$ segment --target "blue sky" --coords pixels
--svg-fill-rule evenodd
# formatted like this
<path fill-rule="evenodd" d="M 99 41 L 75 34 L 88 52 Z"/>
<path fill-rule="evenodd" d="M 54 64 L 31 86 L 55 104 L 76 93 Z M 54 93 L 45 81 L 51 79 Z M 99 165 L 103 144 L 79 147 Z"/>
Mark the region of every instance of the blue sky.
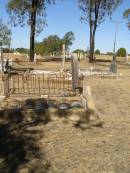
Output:
<path fill-rule="evenodd" d="M 77 0 L 57 0 L 56 4 L 48 7 L 46 11 L 47 17 L 46 16 L 48 26 L 46 27 L 45 28 L 43 32 L 37 37 L 36 38 L 37 42 L 42 40 L 49 35 L 56 34 L 60 36 L 61 37 L 63 37 L 65 33 L 69 31 L 73 31 L 75 35 L 75 40 L 73 46 L 71 47 L 71 51 L 77 48 L 86 49 L 89 45 L 89 26 L 86 24 L 80 22 L 80 17 L 82 14 L 78 7 L 77 2 Z M 101 24 L 97 29 L 96 35 L 95 44 L 96 49 L 100 49 L 103 53 L 114 50 L 113 49 L 113 43 L 114 39 L 115 27 L 114 23 L 112 23 L 108 17 L 107 17 L 104 23 Z M 114 20 L 122 21 L 118 28 L 116 50 L 120 47 L 125 47 L 130 54 L 130 32 L 127 27 L 126 25 L 126 21 L 122 18 L 122 15 L 125 9 L 130 8 L 130 0 L 124 0 L 124 3 L 114 12 L 113 16 L 112 16 Z M 17 27 L 10 27 L 12 31 L 12 42 L 11 46 L 14 48 L 21 47 L 29 47 L 29 27 L 23 27 L 25 28 Z M 7 23 L 9 20 L 7 12 L 6 14 L 5 4 L 6 4 L 8 0 L 0 0 L 0 18 L 2 18 L 4 23 Z"/>

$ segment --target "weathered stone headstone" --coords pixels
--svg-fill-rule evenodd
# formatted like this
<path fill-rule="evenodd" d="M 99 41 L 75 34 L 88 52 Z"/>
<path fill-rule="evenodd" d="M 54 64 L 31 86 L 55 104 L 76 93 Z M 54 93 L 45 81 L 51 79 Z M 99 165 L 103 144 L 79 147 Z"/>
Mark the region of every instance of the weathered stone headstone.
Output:
<path fill-rule="evenodd" d="M 117 73 L 117 65 L 116 61 L 112 61 L 111 65 L 110 66 L 110 72 L 115 73 Z"/>
<path fill-rule="evenodd" d="M 79 76 L 79 66 L 78 57 L 74 57 L 72 56 L 71 64 L 72 70 L 72 84 L 73 90 L 75 93 L 77 86 L 78 88 Z"/>

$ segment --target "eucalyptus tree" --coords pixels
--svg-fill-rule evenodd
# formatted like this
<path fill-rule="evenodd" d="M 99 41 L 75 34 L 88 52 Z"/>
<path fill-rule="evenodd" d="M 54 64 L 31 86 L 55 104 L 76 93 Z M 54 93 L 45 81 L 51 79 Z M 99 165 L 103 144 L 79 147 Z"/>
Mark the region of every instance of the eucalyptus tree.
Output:
<path fill-rule="evenodd" d="M 66 51 L 69 50 L 70 46 L 72 45 L 75 38 L 74 33 L 71 31 L 70 31 L 66 33 L 63 38 L 61 38 L 57 35 L 49 35 L 48 37 L 44 38 L 42 42 L 37 42 L 35 46 L 35 49 L 36 53 L 40 53 L 42 55 L 61 55 L 62 53 L 63 44 L 65 44 L 66 50 Z"/>
<path fill-rule="evenodd" d="M 93 62 L 94 58 L 94 54 L 95 40 L 95 35 L 97 27 L 105 20 L 106 15 L 110 15 L 111 16 L 113 11 L 121 4 L 122 0 L 78 0 L 79 7 L 82 11 L 83 13 L 83 17 L 82 15 L 81 20 L 83 20 L 89 24 L 90 32 L 90 49 L 89 62 Z"/>
<path fill-rule="evenodd" d="M 4 25 L 1 18 L 0 20 L 0 47 L 5 46 L 10 46 L 11 40 L 11 31 L 8 27 L 7 25 L 6 27 L 5 23 Z"/>
<path fill-rule="evenodd" d="M 67 32 L 64 36 L 63 39 L 62 39 L 65 45 L 66 50 L 69 50 L 69 48 L 73 43 L 74 39 L 75 41 L 75 36 L 73 32 L 71 31 Z"/>
<path fill-rule="evenodd" d="M 34 56 L 35 40 L 35 35 L 40 33 L 44 28 L 44 27 L 46 24 L 46 19 L 45 21 L 46 14 L 45 12 L 48 4 L 54 4 L 55 2 L 55 0 L 9 0 L 7 4 L 7 12 L 9 13 L 11 24 L 12 22 L 14 26 L 21 25 L 22 27 L 26 24 L 30 26 L 30 61 L 32 61 L 34 60 Z"/>
<path fill-rule="evenodd" d="M 128 20 L 127 21 L 127 25 L 130 30 L 130 9 L 128 9 L 124 11 L 123 15 L 124 19 Z"/>

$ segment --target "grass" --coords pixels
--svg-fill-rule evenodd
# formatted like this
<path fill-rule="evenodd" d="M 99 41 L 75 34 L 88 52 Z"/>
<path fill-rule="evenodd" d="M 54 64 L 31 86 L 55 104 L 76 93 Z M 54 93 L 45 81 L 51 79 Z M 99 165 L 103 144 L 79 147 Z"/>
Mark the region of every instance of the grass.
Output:
<path fill-rule="evenodd" d="M 86 78 L 86 84 L 91 86 L 92 92 L 96 107 L 100 115 L 101 120 L 104 122 L 102 127 L 92 126 L 85 128 L 81 123 L 81 128 L 71 121 L 70 122 L 68 116 L 73 113 L 68 111 L 67 118 L 61 117 L 49 121 L 45 124 L 44 122 L 36 123 L 27 123 L 24 118 L 19 123 L 15 123 L 18 121 L 13 121 L 16 116 L 15 114 L 8 121 L 4 121 L 1 113 L 0 130 L 1 139 L 0 146 L 0 169 L 8 173 L 12 173 L 20 171 L 20 169 L 27 168 L 28 170 L 36 173 L 45 171 L 49 173 L 121 173 L 130 172 L 130 159 L 129 161 L 130 153 L 130 134 L 129 136 L 130 128 L 130 78 L 129 76 L 130 72 L 130 65 L 125 64 L 125 60 L 123 57 L 118 63 L 118 72 L 122 73 L 122 77 L 117 79 L 99 78 Z M 102 61 L 98 61 L 94 64 L 89 64 L 86 60 L 80 61 L 80 69 L 86 69 L 92 66 L 98 69 L 102 69 L 109 68 L 110 62 Z M 61 66 L 60 62 L 47 62 L 34 65 L 32 66 L 36 69 L 58 70 Z M 30 64 L 19 63 L 14 65 L 18 67 L 28 67 L 32 65 Z M 66 62 L 66 69 L 70 69 L 70 63 Z M 39 158 L 35 160 L 35 154 L 38 153 Z M 33 155 L 31 150 L 28 154 L 29 148 L 34 149 Z M 2 169 L 2 163 L 6 162 L 4 169 Z M 100 56 L 99 59 L 103 59 L 105 57 Z M 21 159 L 21 153 L 25 154 Z M 80 110 L 77 115 L 82 114 Z M 10 129 L 16 129 L 12 132 Z M 56 114 L 51 110 L 53 113 L 50 115 Z M 11 150 L 9 146 L 13 146 Z M 28 161 L 24 159 L 28 157 Z M 24 114 L 25 118 L 28 115 Z M 22 127 L 21 124 L 25 124 Z M 25 152 L 22 152 L 23 148 Z M 9 158 L 13 158 L 10 161 Z M 11 100 L 8 101 L 10 104 Z M 20 140 L 20 142 L 15 142 Z M 30 142 L 28 139 L 29 136 Z M 15 159 L 18 158 L 18 161 Z"/>

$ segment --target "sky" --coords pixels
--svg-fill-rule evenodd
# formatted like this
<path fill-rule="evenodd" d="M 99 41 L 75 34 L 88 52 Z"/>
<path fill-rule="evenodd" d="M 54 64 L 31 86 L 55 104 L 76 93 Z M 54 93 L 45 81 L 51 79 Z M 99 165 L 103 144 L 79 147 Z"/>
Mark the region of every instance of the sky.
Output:
<path fill-rule="evenodd" d="M 69 31 L 73 31 L 75 35 L 75 40 L 72 46 L 71 45 L 71 50 L 74 50 L 78 48 L 86 50 L 89 46 L 89 25 L 84 23 L 80 21 L 80 17 L 82 16 L 82 12 L 79 9 L 77 2 L 77 0 L 56 0 L 56 4 L 54 5 L 48 6 L 46 10 L 47 17 L 46 18 L 47 22 L 47 26 L 45 27 L 43 31 L 40 35 L 36 37 L 36 41 L 41 41 L 46 37 L 50 35 L 56 34 L 60 37 L 62 38 L 65 34 L 65 33 Z M 102 53 L 111 52 L 113 51 L 114 38 L 115 34 L 115 24 L 108 18 L 110 17 L 106 17 L 105 21 L 97 28 L 95 42 L 95 49 L 99 49 Z M 124 47 L 130 54 L 130 30 L 127 29 L 126 22 L 122 16 L 124 11 L 128 8 L 130 8 L 130 0 L 124 0 L 123 4 L 116 9 L 112 16 L 113 20 L 119 21 L 121 22 L 118 26 L 117 35 L 117 39 L 116 50 L 121 47 Z M 13 27 L 9 26 L 12 32 L 12 36 L 11 47 L 14 48 L 22 47 L 29 48 L 29 37 L 30 29 L 28 26 L 24 27 Z M 6 11 L 5 7 L 8 1 L 9 0 L 0 0 L 0 18 L 2 18 L 3 22 L 3 23 L 7 24 L 9 20 L 9 17 Z"/>

